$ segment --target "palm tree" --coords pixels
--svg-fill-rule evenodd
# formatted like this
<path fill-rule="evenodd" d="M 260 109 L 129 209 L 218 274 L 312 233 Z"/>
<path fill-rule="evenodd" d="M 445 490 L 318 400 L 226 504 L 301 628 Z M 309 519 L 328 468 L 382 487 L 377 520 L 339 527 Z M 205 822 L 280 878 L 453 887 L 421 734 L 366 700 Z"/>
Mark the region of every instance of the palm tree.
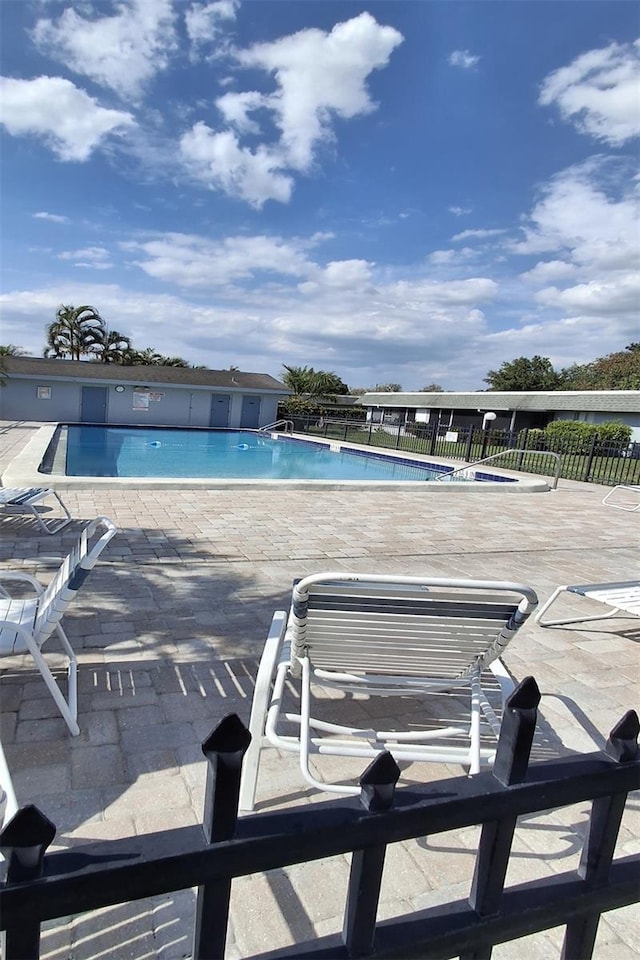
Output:
<path fill-rule="evenodd" d="M 28 351 L 20 347 L 13 344 L 6 345 L 0 345 L 0 357 L 19 357 L 28 355 Z"/>
<path fill-rule="evenodd" d="M 0 386 L 4 386 L 6 370 L 5 362 L 8 357 L 18 357 L 28 355 L 27 351 L 22 348 L 12 344 L 0 345 Z"/>
<path fill-rule="evenodd" d="M 153 348 L 149 347 L 141 351 L 137 350 L 133 351 L 129 362 L 136 365 L 162 365 L 164 358 Z"/>
<path fill-rule="evenodd" d="M 47 327 L 47 345 L 44 351 L 44 357 L 67 358 L 74 360 L 79 360 L 84 356 L 94 353 L 96 346 L 104 336 L 105 324 L 97 310 L 89 305 L 84 305 L 77 308 L 71 305 L 63 305 L 56 311 L 56 320 Z"/>
<path fill-rule="evenodd" d="M 128 362 L 132 351 L 131 340 L 128 336 L 122 334 L 115 330 L 108 330 L 105 328 L 102 338 L 95 344 L 92 351 L 98 361 L 105 363 L 117 363 L 124 364 Z"/>
<path fill-rule="evenodd" d="M 190 367 L 189 362 L 180 357 L 163 357 L 162 365 L 168 366 L 179 367 L 183 367 L 187 368 Z"/>
<path fill-rule="evenodd" d="M 156 365 L 180 367 L 190 368 L 189 362 L 180 357 L 171 357 L 165 356 L 159 353 L 153 348 L 149 347 L 141 351 L 136 350 L 132 351 L 130 357 L 126 362 L 136 365 Z"/>
<path fill-rule="evenodd" d="M 334 372 L 318 371 L 309 366 L 300 367 L 283 364 L 284 370 L 282 381 L 288 389 L 292 390 L 294 395 L 286 400 L 282 405 L 285 410 L 290 413 L 303 412 L 311 412 L 322 408 L 322 403 L 332 399 L 336 396 L 348 393 L 348 387 Z"/>

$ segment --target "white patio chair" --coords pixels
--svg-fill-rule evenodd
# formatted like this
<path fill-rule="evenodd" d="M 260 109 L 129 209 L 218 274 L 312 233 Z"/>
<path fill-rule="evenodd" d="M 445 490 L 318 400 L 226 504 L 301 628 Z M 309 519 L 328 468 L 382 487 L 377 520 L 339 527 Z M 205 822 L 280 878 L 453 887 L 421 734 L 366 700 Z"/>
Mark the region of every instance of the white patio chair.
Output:
<path fill-rule="evenodd" d="M 84 528 L 76 544 L 46 587 L 34 577 L 22 572 L 4 570 L 0 572 L 0 657 L 30 653 L 72 734 L 79 735 L 77 719 L 77 658 L 60 622 L 67 608 L 78 592 L 106 546 L 116 532 L 116 526 L 107 517 L 97 517 Z M 68 699 L 64 697 L 41 651 L 42 646 L 55 631 L 59 638 L 68 660 Z M 35 592 L 36 596 L 25 599 L 12 598 L 3 583 L 28 583 Z"/>
<path fill-rule="evenodd" d="M 635 512 L 640 510 L 640 485 L 624 484 L 620 484 L 613 487 L 605 496 L 602 501 L 603 504 L 630 512 Z"/>
<path fill-rule="evenodd" d="M 551 595 L 536 614 L 534 620 L 544 627 L 602 620 L 621 615 L 629 614 L 640 617 L 640 579 L 622 582 L 579 585 L 561 585 Z M 571 593 L 597 601 L 612 608 L 607 613 L 566 619 L 542 621 L 542 617 L 551 606 L 563 592 Z"/>
<path fill-rule="evenodd" d="M 72 518 L 67 508 L 56 491 L 50 488 L 0 488 L 0 508 L 8 513 L 32 514 L 40 528 L 46 533 L 52 535 L 58 532 L 69 524 Z M 55 498 L 66 516 L 59 518 L 52 518 L 47 522 L 37 504 L 40 504 L 49 497 Z"/>
<path fill-rule="evenodd" d="M 253 810 L 261 750 L 270 745 L 297 753 L 303 778 L 319 790 L 351 795 L 359 794 L 359 786 L 321 782 L 310 768 L 310 754 L 316 753 L 372 759 L 387 748 L 397 760 L 460 763 L 474 773 L 494 760 L 501 719 L 490 704 L 482 675 L 487 667 L 499 685 L 503 705 L 515 685 L 498 657 L 538 603 L 532 588 L 514 583 L 328 572 L 307 577 L 294 585 L 291 612 L 276 611 L 259 666 L 250 722 L 252 741 L 245 758 L 240 796 L 240 809 Z M 312 685 L 361 694 L 426 698 L 437 692 L 453 690 L 469 696 L 469 711 L 462 723 L 402 732 L 361 729 L 316 719 L 311 715 Z M 301 700 L 298 713 L 284 713 L 283 698 L 289 679 L 300 679 Z M 293 735 L 280 732 L 281 720 L 293 726 Z M 488 729 L 491 740 L 489 747 L 480 744 Z"/>

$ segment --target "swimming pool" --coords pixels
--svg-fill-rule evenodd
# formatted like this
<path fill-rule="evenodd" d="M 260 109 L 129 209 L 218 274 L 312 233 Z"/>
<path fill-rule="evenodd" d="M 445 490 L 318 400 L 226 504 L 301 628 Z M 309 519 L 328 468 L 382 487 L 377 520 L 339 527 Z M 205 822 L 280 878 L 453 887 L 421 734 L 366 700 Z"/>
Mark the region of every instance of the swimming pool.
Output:
<path fill-rule="evenodd" d="M 112 473 L 71 475 L 66 470 L 68 432 L 71 427 L 89 428 L 85 425 L 50 423 L 40 425 L 27 443 L 2 469 L 3 486 L 24 487 L 45 485 L 57 490 L 70 490 L 127 489 L 231 489 L 258 490 L 363 489 L 385 491 L 396 489 L 414 489 L 440 495 L 499 492 L 510 493 L 548 492 L 551 488 L 544 477 L 533 477 L 502 470 L 490 473 L 473 465 L 465 470 L 465 479 L 458 482 L 417 482 L 401 478 L 377 480 L 369 473 L 362 480 L 326 479 L 310 477 L 308 473 L 300 479 L 194 476 L 183 472 L 178 476 L 161 477 L 138 475 L 126 477 Z M 397 451 L 382 450 L 338 440 L 315 440 L 287 435 L 281 442 L 321 446 L 334 454 L 338 451 L 349 452 L 353 459 L 362 458 L 371 466 L 371 462 L 394 463 L 419 469 L 421 481 L 426 479 L 425 470 L 447 473 L 460 466 L 460 462 L 444 462 L 416 454 L 404 455 Z M 191 431 L 200 435 L 231 432 L 202 430 Z M 184 434 L 185 428 L 167 428 L 171 434 Z M 256 436 L 255 432 L 247 431 L 242 434 L 242 442 L 247 442 L 247 436 Z M 142 426 L 118 428 L 135 431 L 150 429 Z M 274 439 L 276 435 L 256 434 L 265 439 Z M 153 438 L 158 439 L 158 431 L 166 428 L 154 428 Z M 163 449 L 154 446 L 149 452 Z"/>
<path fill-rule="evenodd" d="M 448 468 L 357 450 L 331 449 L 331 445 L 280 437 L 276 438 L 251 431 L 207 430 L 202 429 L 83 426 L 66 427 L 65 475 L 77 477 L 205 478 L 228 479 L 372 481 L 427 481 L 447 472 Z"/>

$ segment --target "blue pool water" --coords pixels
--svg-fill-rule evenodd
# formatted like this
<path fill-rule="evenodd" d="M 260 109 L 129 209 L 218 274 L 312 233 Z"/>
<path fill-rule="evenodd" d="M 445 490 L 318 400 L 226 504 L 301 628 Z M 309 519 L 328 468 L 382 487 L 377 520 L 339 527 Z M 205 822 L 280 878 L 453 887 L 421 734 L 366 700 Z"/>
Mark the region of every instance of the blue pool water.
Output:
<path fill-rule="evenodd" d="M 204 430 L 123 427 L 69 426 L 67 430 L 66 475 L 72 476 L 251 479 L 364 480 L 426 481 L 437 476 L 439 471 L 357 452 L 334 452 L 319 444 L 286 439 L 278 440 L 248 431 Z"/>

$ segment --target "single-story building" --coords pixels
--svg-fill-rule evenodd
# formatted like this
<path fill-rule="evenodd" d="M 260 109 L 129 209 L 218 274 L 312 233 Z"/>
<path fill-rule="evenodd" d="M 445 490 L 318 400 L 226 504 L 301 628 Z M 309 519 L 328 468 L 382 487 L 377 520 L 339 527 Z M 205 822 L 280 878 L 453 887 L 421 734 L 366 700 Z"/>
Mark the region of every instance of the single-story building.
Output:
<path fill-rule="evenodd" d="M 228 370 L 209 370 L 167 366 L 106 364 L 98 362 L 24 357 L 4 357 L 1 372 L 3 384 L 0 388 L 0 419 L 17 420 L 231 428 L 257 428 L 274 422 L 277 418 L 277 403 L 291 392 L 271 375 Z"/>
<path fill-rule="evenodd" d="M 360 398 L 367 411 L 367 420 L 396 425 L 411 423 L 435 424 L 452 430 L 459 426 L 491 424 L 491 428 L 516 431 L 528 428 L 543 428 L 553 420 L 579 420 L 590 423 L 617 420 L 632 427 L 632 441 L 640 441 L 640 390 L 594 390 L 590 391 L 551 391 L 517 392 L 482 391 L 474 392 L 382 393 L 366 393 Z"/>

